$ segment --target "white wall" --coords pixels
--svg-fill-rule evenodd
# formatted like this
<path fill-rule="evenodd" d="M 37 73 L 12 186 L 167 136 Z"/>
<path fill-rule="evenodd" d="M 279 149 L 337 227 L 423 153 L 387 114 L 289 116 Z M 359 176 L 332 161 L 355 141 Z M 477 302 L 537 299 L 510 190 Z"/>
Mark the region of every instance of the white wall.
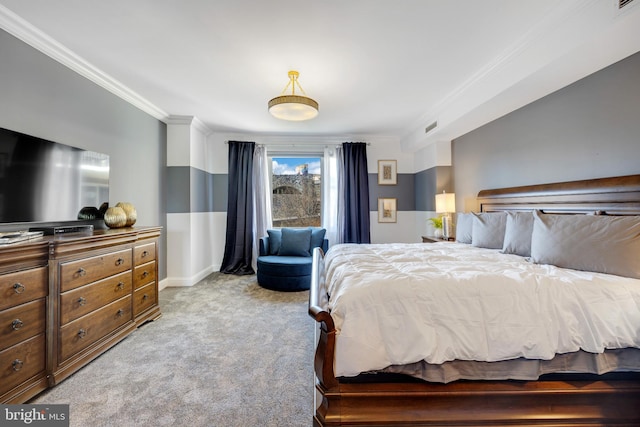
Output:
<path fill-rule="evenodd" d="M 429 145 L 412 154 L 414 172 L 417 172 L 439 166 L 452 166 L 452 160 L 451 141 L 439 141 Z"/>
<path fill-rule="evenodd" d="M 188 212 L 184 213 L 167 213 L 167 231 L 168 257 L 166 286 L 191 286 L 212 272 L 219 270 L 224 250 L 224 236 L 226 228 L 226 213 L 212 212 Z M 170 119 L 167 126 L 167 166 L 183 166 L 195 168 L 211 173 L 216 173 L 215 167 L 217 159 L 220 155 L 220 149 L 213 149 L 208 142 L 209 130 L 197 118 L 189 116 L 177 116 Z M 193 206 L 193 198 L 203 196 L 194 191 L 194 187 L 185 182 L 188 187 L 183 190 L 190 192 L 190 199 Z"/>
<path fill-rule="evenodd" d="M 420 223 L 423 213 L 414 211 L 399 211 L 397 214 L 397 223 L 378 223 L 378 211 L 372 211 L 370 215 L 371 235 L 371 243 L 413 243 L 421 241 L 421 236 L 426 233 L 426 222 Z"/>
<path fill-rule="evenodd" d="M 411 174 L 415 173 L 414 154 L 410 153 L 402 152 L 399 139 L 395 138 L 370 137 L 362 142 L 370 143 L 367 149 L 368 173 L 377 173 L 378 164 L 378 160 L 397 160 L 397 173 Z"/>
<path fill-rule="evenodd" d="M 223 256 L 226 226 L 226 213 L 209 212 L 205 213 L 191 213 L 167 214 L 168 266 L 168 278 L 163 285 L 172 287 L 185 286 L 192 286 L 212 272 L 219 271 Z"/>

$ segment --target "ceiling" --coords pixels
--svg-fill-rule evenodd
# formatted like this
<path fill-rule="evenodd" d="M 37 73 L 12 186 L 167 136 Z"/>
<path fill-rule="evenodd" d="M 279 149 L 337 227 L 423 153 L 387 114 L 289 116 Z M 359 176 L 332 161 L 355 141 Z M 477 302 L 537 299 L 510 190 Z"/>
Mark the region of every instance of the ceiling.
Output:
<path fill-rule="evenodd" d="M 302 0 L 295 2 L 276 0 L 62 0 L 0 0 L 0 27 L 84 75 L 161 120 L 167 121 L 170 115 L 195 116 L 212 131 L 272 136 L 373 136 L 398 138 L 406 150 L 413 151 L 433 142 L 452 139 L 640 50 L 640 0 L 618 11 L 617 0 L 457 0 Z M 307 122 L 285 122 L 269 116 L 266 103 L 284 90 L 290 68 L 299 71 L 302 88 L 321 105 L 319 117 Z M 437 127 L 427 134 L 424 129 L 437 121 Z"/>

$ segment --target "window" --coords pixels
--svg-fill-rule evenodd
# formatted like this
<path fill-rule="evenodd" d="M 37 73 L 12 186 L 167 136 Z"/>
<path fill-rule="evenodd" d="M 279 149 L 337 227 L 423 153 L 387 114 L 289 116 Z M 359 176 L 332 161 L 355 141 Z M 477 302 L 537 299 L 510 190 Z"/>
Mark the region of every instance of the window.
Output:
<path fill-rule="evenodd" d="M 321 192 L 322 186 L 321 165 L 322 157 L 285 156 L 271 157 L 272 218 L 274 227 L 299 227 L 310 226 L 319 227 L 321 223 Z"/>

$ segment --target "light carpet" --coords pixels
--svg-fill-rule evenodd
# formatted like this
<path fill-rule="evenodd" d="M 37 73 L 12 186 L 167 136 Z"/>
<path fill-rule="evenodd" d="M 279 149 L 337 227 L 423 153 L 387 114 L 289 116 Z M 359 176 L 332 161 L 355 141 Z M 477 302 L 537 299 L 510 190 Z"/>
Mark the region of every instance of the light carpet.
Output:
<path fill-rule="evenodd" d="M 30 403 L 49 404 L 63 403 L 70 404 L 70 426 L 311 426 L 313 410 L 313 334 L 315 323 L 307 314 L 308 291 L 289 293 L 266 290 L 257 285 L 255 276 L 236 276 L 214 273 L 194 286 L 186 288 L 168 288 L 160 292 L 161 319 L 145 324 L 124 340 L 60 384 L 33 399 Z"/>

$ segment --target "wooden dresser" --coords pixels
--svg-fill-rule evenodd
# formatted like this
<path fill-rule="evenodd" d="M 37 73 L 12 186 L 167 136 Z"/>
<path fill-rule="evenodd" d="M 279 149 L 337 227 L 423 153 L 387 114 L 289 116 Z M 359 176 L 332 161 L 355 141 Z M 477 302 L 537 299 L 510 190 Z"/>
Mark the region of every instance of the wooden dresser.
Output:
<path fill-rule="evenodd" d="M 42 241 L 12 246 L 0 249 L 0 402 L 22 402 L 48 387 L 46 342 L 47 334 L 47 297 L 49 293 L 48 244 Z"/>
<path fill-rule="evenodd" d="M 22 403 L 46 388 L 57 384 L 128 335 L 140 324 L 159 317 L 157 273 L 157 247 L 161 227 L 136 227 L 130 228 L 66 234 L 0 248 L 0 403 Z"/>

